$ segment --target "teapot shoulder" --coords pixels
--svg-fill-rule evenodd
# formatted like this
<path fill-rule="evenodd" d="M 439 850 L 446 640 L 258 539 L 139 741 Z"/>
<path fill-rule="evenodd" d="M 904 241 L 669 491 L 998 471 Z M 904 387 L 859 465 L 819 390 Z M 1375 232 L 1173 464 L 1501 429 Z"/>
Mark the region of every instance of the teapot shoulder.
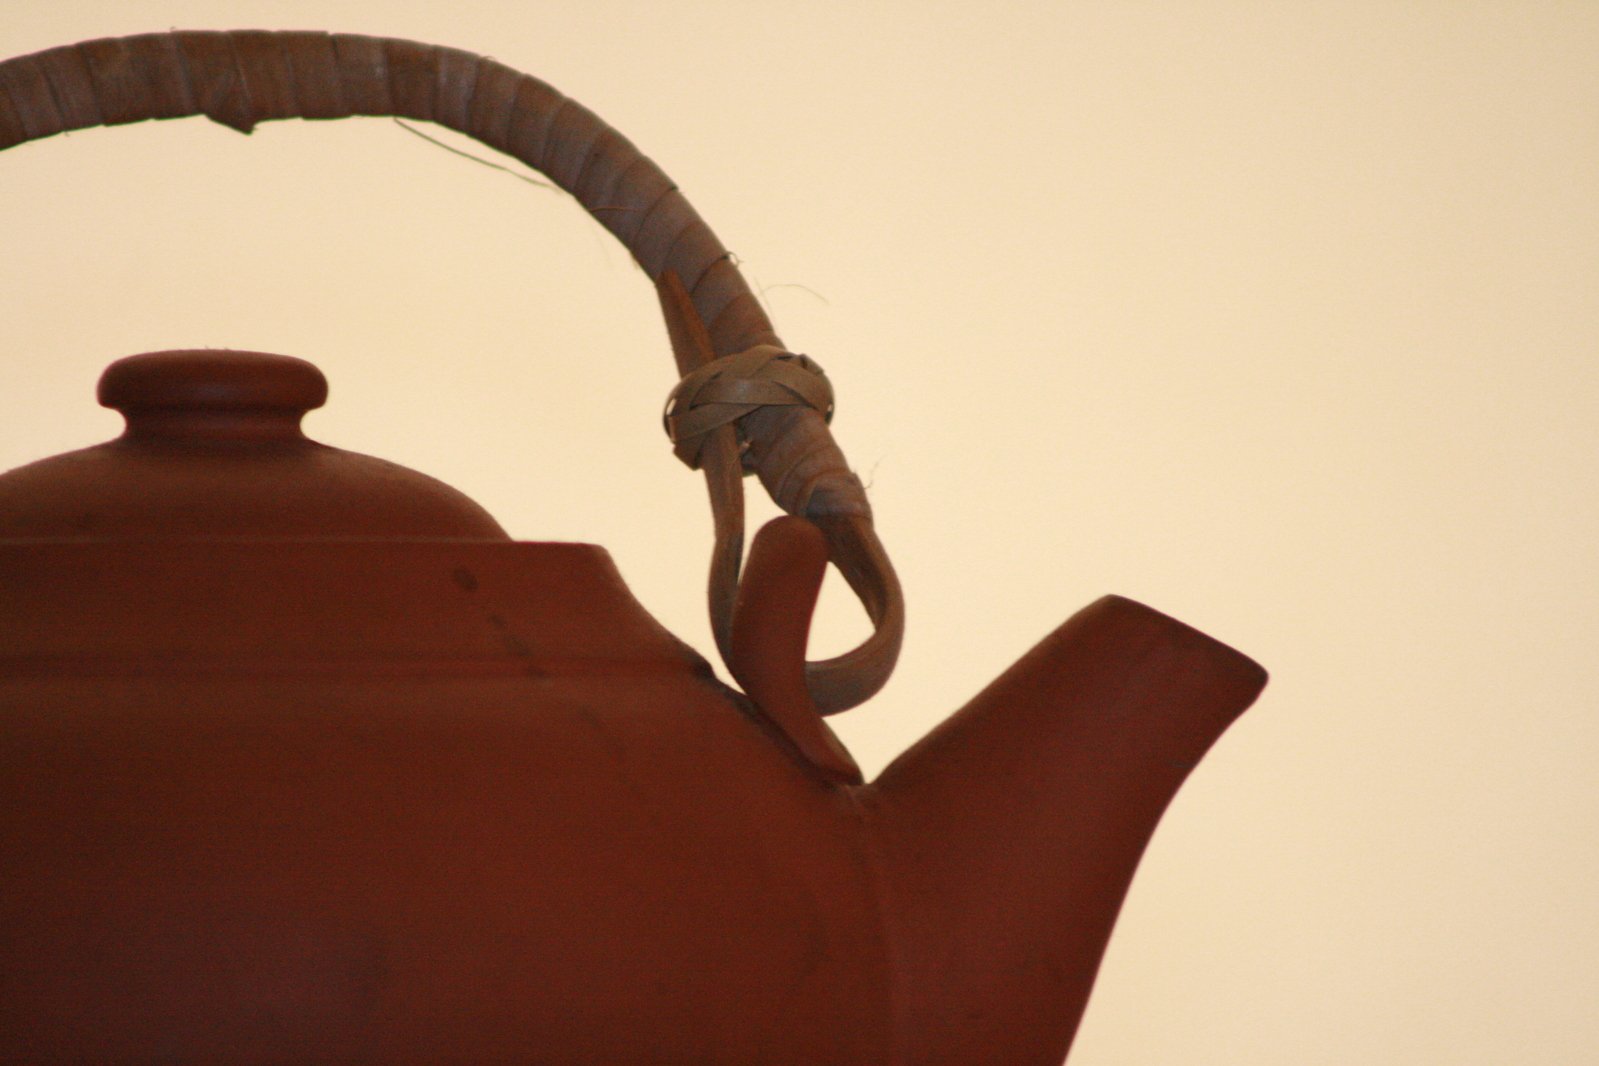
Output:
<path fill-rule="evenodd" d="M 462 670 L 541 673 L 579 669 L 599 674 L 624 667 L 709 672 L 704 660 L 654 620 L 632 596 L 605 551 L 593 545 L 351 537 L 334 539 L 212 538 L 0 540 L 0 655 L 11 673 L 32 668 L 89 669 L 99 672 L 197 669 L 326 673 L 392 668 L 414 675 Z"/>

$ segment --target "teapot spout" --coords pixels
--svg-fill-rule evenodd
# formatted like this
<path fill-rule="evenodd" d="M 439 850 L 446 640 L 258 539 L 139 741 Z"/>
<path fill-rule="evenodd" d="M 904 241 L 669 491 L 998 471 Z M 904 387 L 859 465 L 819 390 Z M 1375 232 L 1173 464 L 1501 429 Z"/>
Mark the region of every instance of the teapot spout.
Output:
<path fill-rule="evenodd" d="M 1162 813 L 1188 773 L 1231 722 L 1253 702 L 1267 681 L 1265 671 L 1244 655 L 1170 618 L 1125 598 L 1110 596 L 1081 610 L 955 715 L 902 755 L 859 795 L 877 846 L 885 915 L 898 973 L 901 1061 L 921 1063 L 1061 1063 L 1070 1046 L 1116 916 L 1141 855 Z"/>

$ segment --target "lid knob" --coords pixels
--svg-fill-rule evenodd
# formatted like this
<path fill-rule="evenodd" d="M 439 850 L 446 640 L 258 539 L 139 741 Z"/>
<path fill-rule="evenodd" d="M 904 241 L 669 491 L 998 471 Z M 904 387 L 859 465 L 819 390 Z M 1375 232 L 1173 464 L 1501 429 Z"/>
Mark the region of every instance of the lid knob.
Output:
<path fill-rule="evenodd" d="M 98 382 L 97 397 L 101 405 L 118 410 L 127 420 L 129 437 L 173 436 L 252 439 L 273 438 L 301 439 L 300 420 L 305 413 L 325 403 L 329 387 L 323 374 L 311 363 L 294 357 L 249 351 L 203 349 L 154 352 L 127 357 L 111 363 Z"/>

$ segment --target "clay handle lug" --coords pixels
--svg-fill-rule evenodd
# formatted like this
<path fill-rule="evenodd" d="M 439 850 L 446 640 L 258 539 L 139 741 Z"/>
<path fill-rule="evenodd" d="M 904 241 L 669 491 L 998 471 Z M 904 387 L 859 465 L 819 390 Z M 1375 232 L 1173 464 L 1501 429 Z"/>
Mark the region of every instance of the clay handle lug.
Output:
<path fill-rule="evenodd" d="M 808 520 L 784 515 L 765 524 L 754 537 L 733 611 L 728 662 L 732 674 L 765 718 L 793 744 L 801 755 L 830 781 L 845 785 L 862 785 L 864 777 L 852 756 L 825 722 L 812 699 L 805 678 L 805 656 L 810 624 L 828 559 L 828 547 L 824 534 Z"/>

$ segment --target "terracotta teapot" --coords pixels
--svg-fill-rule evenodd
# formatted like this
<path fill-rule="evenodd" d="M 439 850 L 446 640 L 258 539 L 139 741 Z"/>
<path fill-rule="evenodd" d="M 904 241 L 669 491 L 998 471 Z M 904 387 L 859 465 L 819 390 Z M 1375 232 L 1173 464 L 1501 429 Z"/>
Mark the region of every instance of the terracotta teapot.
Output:
<path fill-rule="evenodd" d="M 244 131 L 267 118 L 399 114 L 464 130 L 544 171 L 622 239 L 657 286 L 682 380 L 667 413 L 679 454 L 705 472 L 718 524 L 710 594 L 716 640 L 740 693 L 642 610 L 598 546 L 513 542 L 482 508 L 427 476 L 306 440 L 299 417 L 324 401 L 327 384 L 311 364 L 284 356 L 211 350 L 155 353 L 113 362 L 100 382 L 100 401 L 126 416 L 121 438 L 0 475 L 0 1060 L 97 1062 L 1058 1063 L 1066 1055 L 1122 898 L 1158 818 L 1189 770 L 1264 685 L 1264 671 L 1239 653 L 1142 605 L 1111 596 L 1081 611 L 868 785 L 823 717 L 863 701 L 888 678 L 904 621 L 899 591 L 860 487 L 826 431 L 831 394 L 818 367 L 783 348 L 720 244 L 655 165 L 577 104 L 500 64 L 450 49 L 341 34 L 184 32 L 89 42 L 0 63 L 0 147 L 82 126 L 200 113 Z M 809 614 L 827 561 L 841 567 L 875 623 L 863 647 L 826 663 L 804 662 Z M 759 531 L 741 568 L 740 477 L 753 470 L 790 514 Z"/>

